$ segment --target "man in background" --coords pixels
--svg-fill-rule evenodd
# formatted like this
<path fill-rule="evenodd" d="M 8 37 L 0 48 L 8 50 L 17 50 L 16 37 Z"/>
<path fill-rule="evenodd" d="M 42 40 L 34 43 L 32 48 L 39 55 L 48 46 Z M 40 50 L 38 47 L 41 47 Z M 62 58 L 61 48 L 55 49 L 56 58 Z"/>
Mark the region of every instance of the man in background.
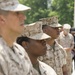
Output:
<path fill-rule="evenodd" d="M 43 56 L 38 58 L 40 59 L 40 60 L 44 62 L 50 66 L 56 71 L 57 75 L 67 75 L 66 64 L 66 53 L 63 48 L 59 45 L 55 39 L 59 36 L 60 32 L 59 29 L 61 26 L 62 25 L 58 24 L 58 18 L 56 17 L 50 17 L 52 18 L 48 18 L 42 19 L 43 27 L 42 28 L 44 32 L 50 36 L 51 36 L 51 38 L 46 40 L 47 44 L 47 53 Z"/>
<path fill-rule="evenodd" d="M 63 27 L 63 31 L 62 31 L 57 39 L 57 42 L 63 47 L 67 54 L 67 65 L 68 75 L 71 75 L 72 69 L 72 57 L 71 54 L 72 56 L 71 52 L 74 47 L 74 39 L 72 35 L 72 34 L 69 33 L 70 31 L 71 26 L 68 24 L 64 24 Z"/>

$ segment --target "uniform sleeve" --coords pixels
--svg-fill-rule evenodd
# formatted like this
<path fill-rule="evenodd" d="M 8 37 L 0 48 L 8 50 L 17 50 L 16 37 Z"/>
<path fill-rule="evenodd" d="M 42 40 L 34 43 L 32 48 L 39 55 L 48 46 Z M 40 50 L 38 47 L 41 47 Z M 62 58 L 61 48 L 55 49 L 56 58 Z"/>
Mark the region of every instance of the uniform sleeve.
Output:
<path fill-rule="evenodd" d="M 53 68 L 51 71 L 51 75 L 57 75 L 55 71 L 54 70 Z"/>
<path fill-rule="evenodd" d="M 39 61 L 40 66 L 41 64 L 40 71 L 44 73 L 41 74 L 46 75 L 57 75 L 53 68 L 46 64 L 46 63 Z M 42 68 L 43 68 L 43 69 L 42 70 Z"/>
<path fill-rule="evenodd" d="M 5 61 L 2 55 L 0 53 L 0 75 L 8 75 L 7 66 Z"/>
<path fill-rule="evenodd" d="M 47 69 L 48 74 L 46 75 L 57 75 L 53 68 L 51 68 L 51 67 L 47 65 L 46 67 Z M 48 66 L 48 67 L 47 68 L 47 66 Z"/>
<path fill-rule="evenodd" d="M 67 62 L 66 63 L 67 55 L 67 54 L 65 50 L 63 49 L 61 50 L 62 54 L 62 66 L 66 64 Z"/>

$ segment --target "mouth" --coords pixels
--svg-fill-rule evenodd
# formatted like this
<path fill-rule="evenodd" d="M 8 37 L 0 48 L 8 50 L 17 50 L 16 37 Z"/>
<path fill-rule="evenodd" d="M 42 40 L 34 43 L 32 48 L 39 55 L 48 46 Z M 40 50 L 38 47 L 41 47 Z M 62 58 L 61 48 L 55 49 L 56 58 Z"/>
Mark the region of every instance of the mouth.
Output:
<path fill-rule="evenodd" d="M 20 22 L 20 26 L 24 26 L 25 25 L 24 22 Z"/>
<path fill-rule="evenodd" d="M 21 24 L 20 25 L 20 26 L 24 26 L 24 23 L 23 23 Z"/>
<path fill-rule="evenodd" d="M 59 32 L 56 34 L 59 35 L 61 33 Z"/>
<path fill-rule="evenodd" d="M 24 27 L 24 23 L 23 23 L 19 25 L 22 27 Z"/>
<path fill-rule="evenodd" d="M 47 47 L 44 47 L 42 50 L 42 55 L 45 55 L 47 50 Z"/>
<path fill-rule="evenodd" d="M 42 49 L 46 51 L 47 49 L 47 47 L 44 47 L 46 48 Z"/>

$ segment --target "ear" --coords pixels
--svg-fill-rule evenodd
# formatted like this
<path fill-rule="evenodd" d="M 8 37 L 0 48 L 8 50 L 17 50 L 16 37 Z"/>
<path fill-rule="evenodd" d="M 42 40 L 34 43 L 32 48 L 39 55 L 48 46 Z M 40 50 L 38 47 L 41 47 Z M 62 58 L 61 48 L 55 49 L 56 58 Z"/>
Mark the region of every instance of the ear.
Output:
<path fill-rule="evenodd" d="M 47 33 L 47 28 L 44 28 L 43 31 L 45 33 Z"/>
<path fill-rule="evenodd" d="M 26 47 L 26 42 L 24 40 L 22 43 L 23 48 L 25 45 Z"/>
<path fill-rule="evenodd" d="M 0 15 L 0 21 L 1 25 L 5 23 L 5 17 L 2 15 Z"/>
<path fill-rule="evenodd" d="M 28 43 L 24 41 L 23 40 L 22 45 L 26 50 L 28 47 Z"/>

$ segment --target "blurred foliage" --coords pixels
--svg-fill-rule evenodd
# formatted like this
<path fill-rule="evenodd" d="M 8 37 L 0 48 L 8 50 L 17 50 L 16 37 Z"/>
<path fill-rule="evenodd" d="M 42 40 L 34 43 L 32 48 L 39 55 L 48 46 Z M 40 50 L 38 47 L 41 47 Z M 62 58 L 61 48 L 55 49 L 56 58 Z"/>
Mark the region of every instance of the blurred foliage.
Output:
<path fill-rule="evenodd" d="M 41 18 L 43 18 L 53 16 L 58 16 L 59 20 L 59 23 L 63 24 L 66 23 L 71 24 L 69 25 L 73 26 L 74 19 L 73 21 L 74 17 L 73 19 L 74 15 L 74 1 L 72 0 L 53 0 L 50 8 L 47 8 L 47 0 L 19 0 L 21 3 L 30 7 L 32 8 L 30 9 L 32 10 L 26 11 L 25 16 L 26 14 L 27 20 L 26 19 L 25 23 L 31 23 L 37 21 Z"/>
<path fill-rule="evenodd" d="M 47 9 L 47 0 L 19 0 L 21 3 L 30 7 L 31 7 L 31 10 L 27 11 L 26 12 L 25 14 L 27 18 L 26 23 L 31 23 L 37 21 L 41 18 L 44 18 L 49 16 L 47 15 L 51 12 L 49 11 L 51 10 Z"/>
<path fill-rule="evenodd" d="M 74 18 L 74 0 L 54 0 L 51 7 L 53 12 L 54 10 L 57 14 L 59 18 L 59 22 L 62 24 L 67 23 L 71 25 L 72 26 L 73 26 Z"/>

